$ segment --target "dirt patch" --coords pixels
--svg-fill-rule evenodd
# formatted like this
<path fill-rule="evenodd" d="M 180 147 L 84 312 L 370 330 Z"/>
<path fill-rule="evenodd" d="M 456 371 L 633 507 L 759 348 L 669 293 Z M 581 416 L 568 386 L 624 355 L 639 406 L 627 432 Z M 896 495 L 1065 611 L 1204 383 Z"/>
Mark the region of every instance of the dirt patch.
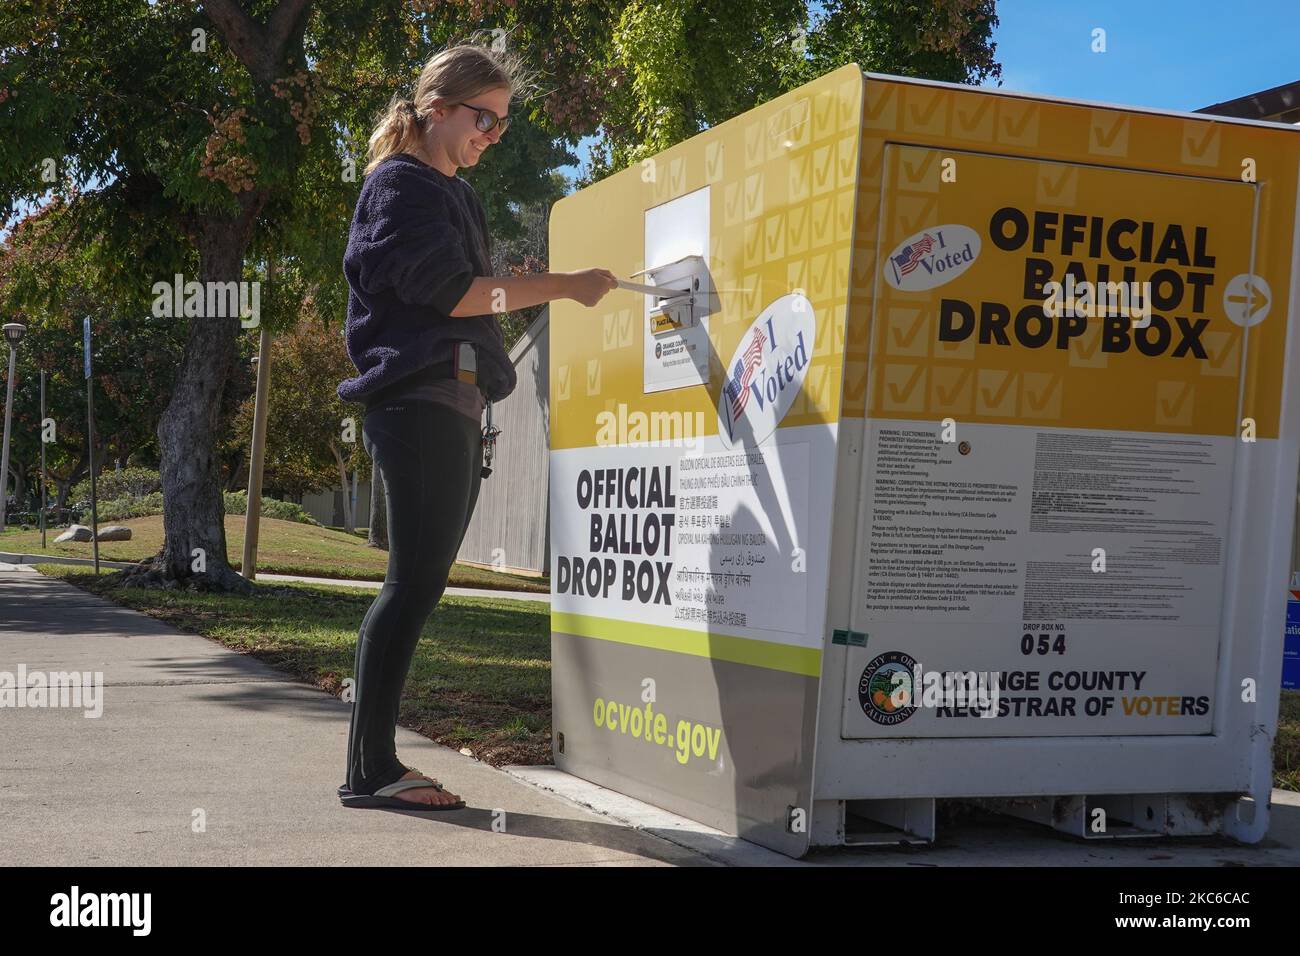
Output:
<path fill-rule="evenodd" d="M 402 724 L 438 743 L 456 749 L 468 748 L 476 758 L 497 767 L 509 764 L 548 764 L 553 763 L 551 741 L 551 707 L 548 699 L 513 700 L 508 702 L 467 692 L 443 689 L 437 692 L 427 705 L 412 699 L 403 701 Z"/>

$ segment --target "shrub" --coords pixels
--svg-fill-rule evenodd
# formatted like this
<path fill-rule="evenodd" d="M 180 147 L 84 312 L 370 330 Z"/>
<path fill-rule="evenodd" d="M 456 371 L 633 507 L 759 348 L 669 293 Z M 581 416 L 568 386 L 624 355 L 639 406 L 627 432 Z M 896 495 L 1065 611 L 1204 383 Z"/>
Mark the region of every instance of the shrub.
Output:
<path fill-rule="evenodd" d="M 97 503 L 98 523 L 114 522 L 129 519 L 163 514 L 163 498 L 161 492 L 155 492 L 139 498 L 126 497 Z M 262 497 L 262 516 L 320 526 L 318 522 L 298 504 Z M 247 509 L 246 491 L 224 493 L 225 513 L 235 515 L 244 515 Z M 88 525 L 90 518 L 89 502 L 85 502 L 84 510 L 80 511 L 76 520 Z"/>
<path fill-rule="evenodd" d="M 97 501 L 96 512 L 99 523 L 122 521 L 126 519 L 162 514 L 163 508 L 162 492 L 155 492 L 138 498 L 124 497 L 108 501 Z M 78 519 L 85 523 L 90 522 L 90 510 L 88 502 Z"/>
<path fill-rule="evenodd" d="M 161 490 L 161 481 L 159 471 L 140 467 L 130 467 L 117 471 L 103 470 L 96 478 L 96 497 L 101 502 L 115 502 L 122 499 L 141 499 Z M 73 486 L 69 496 L 72 501 L 90 501 L 90 479 L 85 479 Z"/>
<path fill-rule="evenodd" d="M 319 522 L 314 518 L 299 504 L 262 497 L 261 514 L 266 517 L 319 526 Z M 225 513 L 243 515 L 247 510 L 247 492 L 242 490 L 235 492 L 225 492 L 224 497 Z"/>

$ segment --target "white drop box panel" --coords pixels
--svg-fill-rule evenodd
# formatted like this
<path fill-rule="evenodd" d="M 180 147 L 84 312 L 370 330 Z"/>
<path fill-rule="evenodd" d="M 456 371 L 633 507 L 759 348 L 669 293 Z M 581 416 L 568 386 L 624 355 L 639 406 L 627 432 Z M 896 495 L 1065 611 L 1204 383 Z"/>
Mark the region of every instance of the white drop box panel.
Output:
<path fill-rule="evenodd" d="M 649 393 L 706 384 L 709 380 L 710 356 L 709 319 L 706 307 L 693 310 L 690 324 L 676 330 L 654 333 L 656 301 L 651 295 L 643 297 L 644 392 Z M 710 188 L 707 186 L 646 210 L 644 217 L 645 251 L 645 272 L 652 277 L 661 268 L 691 256 L 701 257 L 704 265 L 703 274 L 707 279 L 710 244 Z M 702 303 L 708 303 L 710 290 L 703 289 L 698 299 Z"/>

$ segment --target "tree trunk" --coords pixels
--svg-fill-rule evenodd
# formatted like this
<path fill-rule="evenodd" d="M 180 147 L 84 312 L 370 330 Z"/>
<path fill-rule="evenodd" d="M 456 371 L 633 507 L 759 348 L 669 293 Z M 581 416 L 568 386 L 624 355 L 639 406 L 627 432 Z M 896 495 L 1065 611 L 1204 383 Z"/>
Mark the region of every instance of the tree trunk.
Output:
<path fill-rule="evenodd" d="M 74 467 L 68 476 L 69 488 L 69 494 L 72 486 L 74 486 L 89 475 L 86 458 L 79 450 L 79 457 Z"/>
<path fill-rule="evenodd" d="M 68 520 L 68 501 L 72 488 L 85 476 L 85 460 L 83 456 L 76 463 L 72 469 L 65 477 L 61 478 L 56 474 L 50 474 L 50 480 L 54 483 L 57 493 L 57 521 L 61 525 Z"/>
<path fill-rule="evenodd" d="M 24 512 L 28 511 L 27 504 L 27 483 L 26 476 L 27 470 L 25 464 L 11 458 L 10 469 L 14 478 L 14 495 L 16 510 Z"/>
<path fill-rule="evenodd" d="M 224 485 L 224 490 L 232 492 L 239 490 L 240 482 L 247 478 L 246 469 L 246 457 L 241 447 L 235 450 L 227 461 L 225 471 L 227 476 Z"/>
<path fill-rule="evenodd" d="M 66 504 L 72 484 L 71 479 L 63 479 L 53 478 L 56 490 L 56 523 L 61 525 L 65 519 L 66 515 Z"/>
<path fill-rule="evenodd" d="M 353 516 L 351 510 L 351 505 L 348 476 L 345 463 L 338 445 L 334 441 L 330 441 L 330 449 L 334 456 L 341 483 L 344 517 L 344 523 L 345 531 L 351 533 L 354 527 Z"/>
<path fill-rule="evenodd" d="M 235 338 L 243 329 L 238 317 L 190 318 L 186 347 L 170 401 L 158 425 L 163 495 L 164 543 L 161 554 L 125 572 L 119 582 L 131 586 L 174 586 L 177 582 L 204 589 L 251 593 L 252 585 L 228 565 L 220 464 L 216 443 L 222 393 L 236 357 Z M 245 212 L 236 219 L 209 219 L 204 224 L 198 240 L 201 283 L 241 281 L 243 260 L 252 224 L 264 200 L 246 193 L 240 200 Z"/>
<path fill-rule="evenodd" d="M 348 507 L 351 523 L 347 529 L 349 533 L 355 532 L 358 521 L 358 512 L 357 508 L 358 500 L 358 493 L 357 495 L 359 468 L 353 468 L 351 480 L 351 488 Z"/>
<path fill-rule="evenodd" d="M 372 468 L 370 502 L 370 514 L 368 532 L 368 546 L 389 550 L 386 507 L 386 491 L 378 463 L 372 460 Z"/>

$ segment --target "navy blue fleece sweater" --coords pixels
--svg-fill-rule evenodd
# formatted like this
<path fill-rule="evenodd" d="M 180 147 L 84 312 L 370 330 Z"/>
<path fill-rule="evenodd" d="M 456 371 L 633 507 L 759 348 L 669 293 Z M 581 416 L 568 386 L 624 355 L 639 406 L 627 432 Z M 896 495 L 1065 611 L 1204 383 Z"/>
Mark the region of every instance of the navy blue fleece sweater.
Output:
<path fill-rule="evenodd" d="M 516 373 L 505 349 L 501 327 L 495 316 L 450 317 L 474 277 L 492 275 L 486 219 L 476 193 L 464 179 L 444 174 L 410 155 L 400 153 L 385 160 L 366 177 L 355 209 L 343 266 L 350 289 L 345 334 L 347 351 L 359 374 L 339 384 L 336 392 L 343 401 L 364 402 L 369 395 L 451 357 L 453 340 L 470 340 L 477 344 L 480 389 L 493 401 L 506 397 L 516 386 Z"/>

